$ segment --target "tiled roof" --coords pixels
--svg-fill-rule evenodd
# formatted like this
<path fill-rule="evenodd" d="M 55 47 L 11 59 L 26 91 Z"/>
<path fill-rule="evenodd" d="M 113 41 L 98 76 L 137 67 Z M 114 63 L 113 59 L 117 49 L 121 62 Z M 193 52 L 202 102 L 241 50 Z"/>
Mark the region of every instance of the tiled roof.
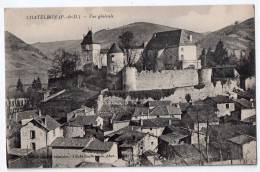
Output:
<path fill-rule="evenodd" d="M 107 53 L 109 54 L 114 53 L 123 53 L 122 49 L 118 47 L 119 46 L 115 43 L 113 43 L 111 47 L 108 51 Z"/>
<path fill-rule="evenodd" d="M 134 114 L 133 115 L 134 117 L 141 116 L 146 115 L 144 116 L 148 115 L 149 108 L 145 107 L 135 107 Z"/>
<path fill-rule="evenodd" d="M 186 31 L 178 29 L 178 30 L 167 31 L 163 32 L 158 32 L 154 34 L 152 38 L 149 42 L 146 47 L 146 49 L 163 49 L 169 47 L 175 47 L 180 45 L 189 44 L 194 44 L 194 42 L 191 42 L 188 37 L 188 35 L 186 32 Z"/>
<path fill-rule="evenodd" d="M 215 113 L 216 111 L 214 107 L 210 105 L 206 104 L 197 104 L 195 105 L 189 106 L 187 109 L 187 113 L 189 117 L 190 117 L 192 121 L 197 122 L 195 121 L 203 122 L 207 122 L 207 119 L 210 122 L 218 122 L 219 120 L 216 113 Z"/>
<path fill-rule="evenodd" d="M 171 101 L 166 101 L 152 100 L 154 101 L 149 101 L 147 102 L 149 107 L 153 107 L 165 105 L 171 105 Z"/>
<path fill-rule="evenodd" d="M 80 168 L 84 168 L 89 167 L 87 168 L 92 167 L 112 167 L 112 165 L 107 163 L 102 163 L 98 162 L 100 163 L 96 162 L 82 162 L 78 164 L 74 167 Z"/>
<path fill-rule="evenodd" d="M 175 145 L 173 146 L 174 150 L 175 151 L 177 155 L 182 156 L 180 157 L 184 158 L 199 157 L 200 155 L 199 151 L 192 145 L 188 144 L 178 144 L 180 145 Z"/>
<path fill-rule="evenodd" d="M 31 149 L 25 149 L 15 148 L 11 148 L 8 152 L 8 154 L 18 156 L 24 156 L 28 155 L 34 151 Z"/>
<path fill-rule="evenodd" d="M 183 135 L 179 133 L 170 133 L 163 135 L 159 136 L 160 139 L 164 140 L 164 141 L 169 143 L 172 144 L 178 144 L 178 142 L 179 140 L 184 138 L 188 136 L 189 135 Z"/>
<path fill-rule="evenodd" d="M 153 108 L 149 114 L 151 116 L 162 116 L 169 115 L 168 110 L 166 106 L 158 106 L 154 108 L 154 110 Z"/>
<path fill-rule="evenodd" d="M 47 115 L 48 116 L 41 116 L 33 119 L 32 121 L 35 121 L 43 127 L 49 131 L 55 129 L 56 129 L 56 128 L 61 126 L 61 124 L 59 123 L 53 118 Z"/>
<path fill-rule="evenodd" d="M 254 141 L 256 141 L 256 138 L 248 135 L 242 134 L 244 135 L 241 135 L 234 137 L 228 140 L 231 142 L 237 144 L 242 145 L 249 142 Z"/>
<path fill-rule="evenodd" d="M 51 147 L 55 147 L 64 148 L 68 147 L 72 148 L 70 147 L 77 148 L 83 148 L 94 138 L 67 138 L 59 137 L 57 138 L 52 142 Z"/>
<path fill-rule="evenodd" d="M 17 122 L 22 121 L 20 120 L 34 118 L 38 117 L 38 110 L 29 110 L 27 111 L 17 112 Z"/>
<path fill-rule="evenodd" d="M 174 105 L 168 105 L 170 106 L 166 106 L 167 110 L 169 114 L 180 115 L 182 114 L 182 112 L 180 108 L 181 107 L 177 107 Z"/>
<path fill-rule="evenodd" d="M 91 115 L 87 116 L 77 116 L 69 121 L 68 124 L 70 126 L 84 126 L 97 125 L 97 121 L 96 121 L 98 117 L 99 116 L 94 115 Z"/>
<path fill-rule="evenodd" d="M 139 124 L 142 128 L 158 128 L 165 127 L 171 125 L 175 123 L 178 123 L 176 124 L 180 123 L 180 120 L 175 118 L 155 118 L 153 119 L 149 119 L 143 120 L 143 125 Z"/>
<path fill-rule="evenodd" d="M 107 152 L 108 151 L 112 148 L 113 142 L 103 142 L 97 139 L 94 139 L 94 140 L 89 143 L 89 144 L 84 147 L 83 151 L 103 151 Z"/>

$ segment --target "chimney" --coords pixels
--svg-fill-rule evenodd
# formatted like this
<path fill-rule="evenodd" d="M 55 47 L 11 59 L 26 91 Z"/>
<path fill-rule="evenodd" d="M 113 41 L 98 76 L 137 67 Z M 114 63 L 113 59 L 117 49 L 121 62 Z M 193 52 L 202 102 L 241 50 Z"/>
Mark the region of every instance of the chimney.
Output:
<path fill-rule="evenodd" d="M 189 37 L 189 41 L 192 42 L 192 35 L 190 33 Z"/>
<path fill-rule="evenodd" d="M 254 109 L 254 103 L 253 99 L 250 99 L 252 109 L 253 107 Z"/>
<path fill-rule="evenodd" d="M 172 125 L 172 119 L 169 119 L 169 126 Z"/>
<path fill-rule="evenodd" d="M 41 118 L 42 115 L 41 110 L 39 108 L 38 114 Z"/>

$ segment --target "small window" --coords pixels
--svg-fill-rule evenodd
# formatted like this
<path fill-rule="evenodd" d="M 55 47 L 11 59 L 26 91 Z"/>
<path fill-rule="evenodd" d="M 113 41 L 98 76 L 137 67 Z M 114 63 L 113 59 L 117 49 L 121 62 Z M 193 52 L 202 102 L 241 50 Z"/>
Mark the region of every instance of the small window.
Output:
<path fill-rule="evenodd" d="M 35 132 L 36 131 L 32 130 L 30 132 L 30 139 L 34 139 L 35 137 Z"/>
<path fill-rule="evenodd" d="M 229 104 L 226 104 L 226 108 L 228 109 L 229 108 Z"/>
<path fill-rule="evenodd" d="M 151 142 L 151 145 L 155 144 L 153 143 L 155 142 Z"/>
<path fill-rule="evenodd" d="M 30 145 L 32 150 L 35 150 L 36 148 L 36 147 L 35 143 L 31 143 L 31 145 Z"/>
<path fill-rule="evenodd" d="M 181 47 L 181 51 L 184 51 L 184 49 L 185 48 Z"/>
<path fill-rule="evenodd" d="M 150 132 L 152 129 L 153 128 L 150 128 Z"/>
<path fill-rule="evenodd" d="M 184 58 L 184 55 L 182 53 L 181 55 L 181 60 L 185 59 Z"/>
<path fill-rule="evenodd" d="M 100 161 L 100 157 L 99 156 L 95 156 L 95 161 L 98 162 Z"/>
<path fill-rule="evenodd" d="M 157 118 L 159 118 L 159 115 L 157 115 Z"/>

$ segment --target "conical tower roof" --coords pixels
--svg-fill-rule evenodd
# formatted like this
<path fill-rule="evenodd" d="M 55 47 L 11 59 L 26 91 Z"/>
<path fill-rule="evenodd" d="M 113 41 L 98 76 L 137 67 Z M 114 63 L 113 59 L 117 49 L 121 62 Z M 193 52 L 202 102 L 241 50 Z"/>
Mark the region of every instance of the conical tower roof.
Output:
<path fill-rule="evenodd" d="M 88 35 L 84 36 L 83 41 L 82 40 L 81 45 L 93 44 L 94 43 L 93 40 L 93 34 L 91 30 L 86 34 Z"/>

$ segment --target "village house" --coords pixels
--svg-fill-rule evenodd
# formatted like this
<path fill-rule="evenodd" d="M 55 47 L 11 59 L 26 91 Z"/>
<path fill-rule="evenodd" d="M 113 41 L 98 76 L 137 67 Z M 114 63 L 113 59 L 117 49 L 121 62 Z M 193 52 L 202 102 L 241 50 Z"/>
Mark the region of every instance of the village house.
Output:
<path fill-rule="evenodd" d="M 251 101 L 247 101 L 249 100 L 242 98 L 240 99 L 236 99 L 234 100 L 235 104 L 235 109 L 240 112 L 240 120 L 243 121 L 243 120 L 252 116 L 255 116 L 256 114 L 255 103 L 251 98 Z"/>
<path fill-rule="evenodd" d="M 40 112 L 38 110 L 34 109 L 35 110 L 31 110 L 23 111 L 15 113 L 15 121 L 23 125 L 30 121 L 34 118 L 38 117 L 40 114 Z"/>
<path fill-rule="evenodd" d="M 118 147 L 116 143 L 112 142 L 104 142 L 97 139 L 95 139 L 92 141 L 84 147 L 82 151 L 84 152 L 85 159 L 83 160 L 86 162 L 92 162 L 108 164 L 113 164 L 118 158 Z"/>
<path fill-rule="evenodd" d="M 20 128 L 20 133 L 21 149 L 28 149 L 37 150 L 41 148 L 44 148 L 50 145 L 57 137 L 61 137 L 63 136 L 63 132 L 61 128 L 61 124 L 59 124 L 56 120 L 51 117 L 47 115 L 48 116 L 41 116 L 33 119 L 27 123 L 23 125 L 21 129 Z"/>
<path fill-rule="evenodd" d="M 67 121 L 68 121 L 72 118 L 74 118 L 78 116 L 90 116 L 95 115 L 94 109 L 92 108 L 90 108 L 86 106 L 83 106 L 78 109 L 74 110 L 73 111 L 68 113 L 67 116 Z"/>
<path fill-rule="evenodd" d="M 144 145 L 145 141 L 150 144 L 154 144 L 156 143 L 151 143 L 148 137 L 145 137 L 147 134 L 137 131 L 137 127 L 132 126 L 128 126 L 117 131 L 109 134 L 107 137 L 109 141 L 117 142 L 118 144 L 118 157 L 121 159 L 126 160 L 129 164 L 130 165 L 139 164 L 140 162 L 139 156 L 144 152 L 146 148 L 151 147 L 147 145 L 146 146 Z"/>
<path fill-rule="evenodd" d="M 236 110 L 235 109 L 235 105 L 233 101 L 234 100 L 232 100 L 227 96 L 217 95 L 219 96 L 213 97 L 207 97 L 204 101 L 209 104 L 217 108 L 218 110 L 218 117 L 221 118 L 225 117 L 226 116 L 230 116 L 232 111 Z"/>
<path fill-rule="evenodd" d="M 41 101 L 40 105 L 40 109 L 43 115 L 48 115 L 60 122 L 63 123 L 67 121 L 67 114 L 73 111 L 74 110 L 78 109 L 83 105 L 88 105 L 89 107 L 93 106 L 95 101 L 94 101 L 97 97 L 99 93 L 96 91 L 86 91 L 82 89 L 74 88 L 76 89 L 65 90 L 65 89 L 58 92 L 49 96 L 49 97 L 44 100 Z"/>
<path fill-rule="evenodd" d="M 57 137 L 50 146 L 52 150 L 52 167 L 59 167 L 63 168 L 67 167 L 67 168 L 71 167 L 72 168 L 74 167 L 85 160 L 85 153 L 82 151 L 84 147 L 92 141 L 95 139 L 93 137 L 87 138 L 69 138 Z"/>
<path fill-rule="evenodd" d="M 86 132 L 90 130 L 91 129 L 95 129 L 92 131 L 96 131 L 97 133 L 91 133 L 94 134 L 93 136 L 98 133 L 99 130 L 103 128 L 103 119 L 99 116 L 94 115 L 84 116 L 79 115 L 74 118 L 72 118 L 65 124 L 64 125 L 64 137 L 86 137 L 84 136 L 91 134 Z"/>
<path fill-rule="evenodd" d="M 214 107 L 210 105 L 206 104 L 193 104 L 186 109 L 186 113 L 183 115 L 182 120 L 183 124 L 185 124 L 185 128 L 186 127 L 192 130 L 191 140 L 191 144 L 198 144 L 196 143 L 203 144 L 207 144 L 205 143 L 206 139 L 206 131 L 209 125 L 210 126 L 215 125 L 219 125 L 219 119 L 217 116 L 217 109 Z"/>
<path fill-rule="evenodd" d="M 155 105 L 157 106 L 141 107 L 135 107 L 135 110 L 132 117 L 132 120 L 142 120 L 147 119 L 164 118 L 176 118 L 181 119 L 182 112 L 181 111 L 180 107 L 176 105 Z"/>
<path fill-rule="evenodd" d="M 256 138 L 248 135 L 243 134 L 229 139 L 230 144 L 231 156 L 232 160 L 242 160 L 242 163 L 245 164 L 255 164 L 256 162 L 256 152 L 257 154 L 256 147 Z"/>

